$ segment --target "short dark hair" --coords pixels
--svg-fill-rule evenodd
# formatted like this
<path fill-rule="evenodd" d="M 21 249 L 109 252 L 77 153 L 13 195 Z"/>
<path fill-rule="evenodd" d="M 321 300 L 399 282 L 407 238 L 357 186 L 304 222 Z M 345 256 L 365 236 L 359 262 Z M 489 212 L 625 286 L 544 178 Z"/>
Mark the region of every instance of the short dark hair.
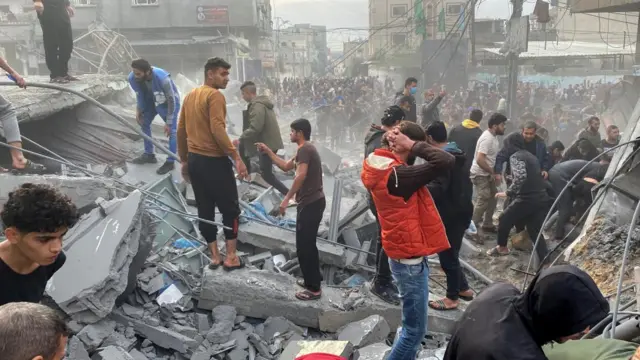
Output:
<path fill-rule="evenodd" d="M 257 90 L 257 87 L 255 83 L 251 81 L 246 81 L 241 85 L 240 90 L 244 90 L 245 88 L 251 93 L 256 94 Z"/>
<path fill-rule="evenodd" d="M 388 127 L 396 125 L 399 122 L 405 119 L 406 114 L 400 107 L 396 105 L 392 105 L 385 109 L 383 117 L 381 119 L 381 124 Z"/>
<path fill-rule="evenodd" d="M 616 125 L 612 125 L 614 124 L 610 125 L 609 125 L 606 130 L 608 132 L 614 130 L 619 130 L 619 127 Z"/>
<path fill-rule="evenodd" d="M 63 228 L 69 228 L 76 224 L 79 217 L 77 209 L 68 196 L 61 193 L 52 186 L 45 184 L 39 184 L 25 183 L 15 190 L 9 193 L 8 199 L 3 208 L 0 212 L 0 216 L 5 228 L 13 227 L 23 234 L 32 233 L 51 233 L 56 232 Z"/>
<path fill-rule="evenodd" d="M 408 137 L 414 141 L 426 141 L 426 134 L 424 130 L 421 126 L 416 123 L 408 121 L 402 121 L 398 126 L 400 132 Z"/>
<path fill-rule="evenodd" d="M 312 129 L 309 120 L 302 118 L 295 120 L 290 124 L 290 128 L 295 131 L 301 131 L 306 141 L 309 141 L 311 138 L 311 133 Z"/>
<path fill-rule="evenodd" d="M 483 112 L 479 109 L 472 109 L 469 115 L 469 119 L 477 123 L 480 123 L 483 117 Z"/>
<path fill-rule="evenodd" d="M 399 101 L 400 104 L 405 103 L 411 103 L 412 101 L 412 100 L 411 96 L 402 96 Z"/>
<path fill-rule="evenodd" d="M 488 127 L 490 128 L 493 126 L 497 126 L 503 123 L 507 123 L 507 117 L 504 115 L 500 113 L 493 113 L 490 117 L 488 121 Z"/>
<path fill-rule="evenodd" d="M 588 118 L 588 122 L 589 124 L 595 120 L 597 120 L 599 123 L 600 119 L 596 116 L 592 116 Z"/>
<path fill-rule="evenodd" d="M 440 121 L 435 121 L 428 126 L 426 130 L 426 134 L 430 136 L 435 141 L 439 143 L 443 143 L 447 141 L 447 131 L 446 127 L 444 123 Z"/>
<path fill-rule="evenodd" d="M 562 151 L 563 150 L 565 150 L 565 148 L 564 144 L 560 141 L 557 140 L 552 143 L 550 147 L 551 150 L 558 149 Z"/>
<path fill-rule="evenodd" d="M 22 302 L 15 302 L 0 306 L 0 345 L 3 360 L 20 360 L 31 359 L 40 356 L 48 360 L 53 358 L 59 350 L 62 338 L 69 336 L 70 330 L 61 315 L 54 310 L 42 304 Z"/>
<path fill-rule="evenodd" d="M 538 126 L 536 122 L 534 121 L 529 121 L 525 122 L 522 128 L 525 129 L 532 129 L 537 130 L 538 128 Z"/>
<path fill-rule="evenodd" d="M 131 66 L 134 69 L 141 70 L 139 71 L 147 72 L 152 70 L 151 64 L 146 60 L 141 58 L 132 61 Z"/>
<path fill-rule="evenodd" d="M 405 81 L 405 87 L 406 87 L 412 84 L 412 83 L 416 83 L 419 81 L 414 77 L 408 77 Z"/>
<path fill-rule="evenodd" d="M 215 57 L 213 58 L 209 58 L 205 64 L 204 68 L 205 76 L 209 70 L 215 70 L 219 68 L 229 69 L 232 67 L 231 66 L 228 62 L 223 59 L 219 57 Z"/>

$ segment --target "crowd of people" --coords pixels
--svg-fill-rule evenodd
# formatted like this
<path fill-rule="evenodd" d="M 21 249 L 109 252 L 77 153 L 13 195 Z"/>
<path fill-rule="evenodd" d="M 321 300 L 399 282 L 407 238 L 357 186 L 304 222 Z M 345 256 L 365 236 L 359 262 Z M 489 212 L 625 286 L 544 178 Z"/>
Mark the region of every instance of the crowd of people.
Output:
<path fill-rule="evenodd" d="M 591 188 L 603 180 L 610 157 L 601 153 L 618 145 L 619 129 L 609 126 L 604 140 L 600 138 L 598 117 L 590 114 L 576 141 L 566 148 L 557 140 L 548 145 L 557 130 L 545 128 L 537 110 L 523 112 L 519 118 L 509 120 L 504 113 L 504 102 L 500 99 L 487 117 L 486 106 L 472 102 L 463 121 L 449 124 L 442 120 L 444 107 L 451 97 L 442 86 L 424 91 L 424 103 L 418 107 L 418 79 L 407 78 L 402 89 L 389 97 L 379 123 L 371 124 L 361 139 L 365 148 L 361 177 L 379 228 L 376 273 L 370 288 L 375 297 L 402 307 L 402 329 L 389 354 L 391 360 L 414 359 L 426 333 L 428 308 L 443 311 L 457 309 L 462 301 L 472 301 L 461 318 L 446 351 L 445 359 L 567 359 L 565 353 L 580 354 L 580 359 L 601 359 L 602 352 L 584 349 L 609 349 L 632 356 L 639 346 L 624 342 L 588 343 L 579 339 L 609 314 L 609 305 L 588 274 L 573 266 L 552 266 L 538 273 L 524 294 L 508 283 L 492 285 L 479 294 L 473 293 L 460 267 L 459 252 L 465 232 L 472 222 L 478 225 L 476 242 L 485 242 L 487 233 L 497 233 L 497 245 L 485 254 L 493 257 L 509 254 L 508 239 L 512 229 L 527 231 L 534 242 L 553 199 L 559 197 L 555 241 L 565 237 L 565 224 L 585 211 L 591 201 Z M 147 132 L 148 119 L 157 114 L 166 122 L 165 133 L 182 164 L 181 175 L 193 186 L 201 233 L 211 253 L 210 271 L 233 272 L 246 266 L 237 251 L 238 223 L 240 211 L 236 179 L 247 179 L 250 172 L 257 172 L 284 197 L 277 211 L 282 216 L 292 204 L 296 206 L 296 252 L 302 274 L 295 297 L 301 301 L 313 301 L 322 298 L 322 278 L 316 238 L 326 205 L 323 184 L 322 160 L 311 140 L 314 130 L 309 120 L 300 117 L 289 124 L 289 140 L 297 146 L 296 154 L 287 160 L 276 154 L 284 146 L 278 122 L 277 106 L 270 96 L 258 95 L 260 83 L 247 81 L 241 87 L 241 95 L 247 103 L 240 139 L 232 141 L 227 134 L 226 98 L 221 92 L 228 84 L 231 65 L 222 58 L 211 58 L 204 64 L 204 84 L 188 93 L 181 104 L 169 74 L 139 58 L 131 64 L 130 84 L 137 94 L 137 117 L 143 131 Z M 47 281 L 66 263 L 61 240 L 78 219 L 78 211 L 68 197 L 48 185 L 24 184 L 12 193 L 0 213 L 6 238 L 0 245 L 0 283 L 6 291 L 0 292 L 0 347 L 6 360 L 61 359 L 69 330 L 57 313 L 35 303 L 41 302 Z M 299 93 L 315 98 L 317 109 L 329 108 L 325 118 L 330 125 L 340 108 L 359 101 L 385 101 L 390 85 L 371 78 L 310 81 L 287 79 L 273 91 Z M 429 267 L 426 257 L 437 254 L 447 278 L 446 297 L 429 300 Z M 296 173 L 291 187 L 285 186 L 273 175 L 273 166 Z M 224 258 L 217 247 L 216 211 L 221 213 L 226 253 Z M 543 265 L 548 253 L 545 238 L 541 238 L 534 250 L 539 265 Z M 146 146 L 139 163 L 155 163 L 154 149 Z M 498 200 L 504 198 L 503 212 L 495 225 L 494 218 Z M 174 167 L 171 155 L 158 172 Z M 473 97 L 473 90 L 464 90 L 461 102 Z M 258 168 L 251 167 L 252 158 L 257 158 Z M 318 114 L 317 128 L 324 126 Z M 550 347 L 551 342 L 568 344 Z M 599 155 L 601 161 L 589 163 Z M 347 138 L 354 144 L 358 137 Z M 361 114 L 367 120 L 371 112 Z"/>

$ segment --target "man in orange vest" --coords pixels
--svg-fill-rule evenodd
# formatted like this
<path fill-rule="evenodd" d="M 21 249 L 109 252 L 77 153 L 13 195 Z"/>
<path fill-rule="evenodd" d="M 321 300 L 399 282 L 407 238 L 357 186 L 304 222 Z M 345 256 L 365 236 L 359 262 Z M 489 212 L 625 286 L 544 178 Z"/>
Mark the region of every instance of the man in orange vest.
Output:
<path fill-rule="evenodd" d="M 441 219 L 429 192 L 425 186 L 431 181 L 448 172 L 454 165 L 455 160 L 453 156 L 442 150 L 426 143 L 426 134 L 420 125 L 409 122 L 402 122 L 385 136 L 387 146 L 376 150 L 365 159 L 361 176 L 364 185 L 370 192 L 377 209 L 381 230 L 382 247 L 388 256 L 392 274 L 398 286 L 402 298 L 403 322 L 400 337 L 395 343 L 387 360 L 414 359 L 427 330 L 428 274 L 427 256 L 449 249 L 450 247 Z M 426 161 L 419 165 L 412 165 L 418 156 Z"/>

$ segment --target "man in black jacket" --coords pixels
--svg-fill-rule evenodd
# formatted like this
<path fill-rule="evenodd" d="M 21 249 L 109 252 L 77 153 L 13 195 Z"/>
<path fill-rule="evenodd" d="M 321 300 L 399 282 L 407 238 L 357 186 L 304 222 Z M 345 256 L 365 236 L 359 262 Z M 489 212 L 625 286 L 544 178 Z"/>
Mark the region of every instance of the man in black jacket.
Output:
<path fill-rule="evenodd" d="M 378 222 L 377 248 L 376 256 L 377 258 L 377 266 L 376 273 L 371 288 L 371 292 L 386 302 L 393 304 L 399 304 L 400 300 L 398 294 L 398 288 L 394 285 L 389 265 L 388 258 L 382 247 L 380 230 L 380 226 Z M 386 109 L 381 120 L 381 125 L 372 124 L 368 134 L 365 136 L 365 159 L 377 149 L 382 147 L 382 139 L 384 134 L 391 130 L 405 118 L 405 111 L 396 105 L 392 105 Z M 369 208 L 376 218 L 377 223 L 377 210 L 370 195 L 369 198 Z"/>
<path fill-rule="evenodd" d="M 395 97 L 396 105 L 400 105 L 400 100 L 406 99 L 408 97 L 410 106 L 407 115 L 406 120 L 413 122 L 417 122 L 417 113 L 415 95 L 417 91 L 417 79 L 413 77 L 410 77 L 405 80 L 405 83 L 403 91 L 396 93 L 396 99 Z"/>
<path fill-rule="evenodd" d="M 551 200 L 547 193 L 547 187 L 542 175 L 538 159 L 525 148 L 524 138 L 521 133 L 512 133 L 504 139 L 504 146 L 507 150 L 512 178 L 512 183 L 506 192 L 496 194 L 496 197 L 504 198 L 508 196 L 511 201 L 502 214 L 499 220 L 497 242 L 498 246 L 491 249 L 486 253 L 490 256 L 502 256 L 510 254 L 507 245 L 510 231 L 517 224 L 525 224 L 531 240 L 535 242 L 550 205 Z M 544 238 L 541 238 L 535 249 L 540 263 L 548 253 Z"/>
<path fill-rule="evenodd" d="M 489 286 L 469 305 L 457 324 L 443 359 L 448 360 L 547 360 L 541 346 L 554 341 L 562 343 L 572 339 L 578 339 L 591 328 L 607 316 L 609 312 L 609 305 L 591 277 L 573 265 L 552 266 L 542 271 L 533 279 L 526 292 L 522 293 L 511 284 L 500 283 Z"/>
<path fill-rule="evenodd" d="M 478 109 L 474 109 L 469 113 L 469 118 L 464 120 L 461 125 L 456 125 L 449 133 L 449 142 L 455 142 L 460 149 L 466 154 L 470 154 L 470 156 L 466 156 L 464 168 L 467 173 L 469 173 L 471 167 L 474 159 L 473 154 L 475 154 L 477 143 L 483 131 L 480 129 L 479 124 L 483 117 L 483 112 Z M 469 189 L 465 189 L 465 191 L 473 192 L 473 187 L 469 181 Z"/>
<path fill-rule="evenodd" d="M 470 288 L 460 266 L 459 253 L 462 243 L 465 230 L 468 228 L 473 213 L 472 194 L 464 189 L 469 189 L 470 178 L 469 173 L 464 167 L 466 155 L 452 142 L 447 143 L 447 131 L 443 122 L 436 121 L 427 128 L 428 143 L 442 149 L 455 157 L 455 164 L 451 171 L 430 182 L 427 186 L 442 219 L 451 248 L 442 252 L 438 253 L 440 264 L 446 274 L 447 284 L 447 290 L 446 297 L 440 300 L 430 301 L 429 306 L 436 310 L 452 310 L 458 307 L 459 299 L 467 301 L 473 300 L 473 292 Z"/>

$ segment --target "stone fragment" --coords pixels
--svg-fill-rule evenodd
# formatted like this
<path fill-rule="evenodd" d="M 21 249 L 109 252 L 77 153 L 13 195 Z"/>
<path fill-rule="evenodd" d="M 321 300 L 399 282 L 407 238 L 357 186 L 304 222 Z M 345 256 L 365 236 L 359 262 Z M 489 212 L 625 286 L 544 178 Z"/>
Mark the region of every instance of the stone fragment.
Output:
<path fill-rule="evenodd" d="M 132 356 L 122 348 L 114 346 L 109 346 L 104 348 L 95 354 L 92 358 L 92 360 L 134 360 Z"/>
<path fill-rule="evenodd" d="M 236 315 L 236 310 L 234 307 L 226 305 L 221 305 L 214 308 L 212 311 L 214 322 L 206 337 L 212 344 L 220 344 L 229 340 L 231 333 L 233 329 Z"/>
<path fill-rule="evenodd" d="M 192 355 L 190 359 L 191 360 L 210 360 L 211 358 L 211 353 L 206 351 L 202 352 L 197 352 Z"/>
<path fill-rule="evenodd" d="M 248 339 L 251 345 L 253 345 L 258 353 L 259 354 L 264 357 L 268 359 L 272 358 L 271 357 L 270 349 L 267 343 L 260 338 L 256 333 L 253 333 L 248 335 Z"/>
<path fill-rule="evenodd" d="M 67 348 L 67 360 L 90 360 L 89 355 L 84 345 L 80 339 L 77 336 L 70 339 Z"/>
<path fill-rule="evenodd" d="M 143 353 L 136 349 L 131 349 L 133 350 L 129 351 L 129 355 L 135 360 L 149 360 Z"/>
<path fill-rule="evenodd" d="M 211 324 L 210 326 L 208 315 L 199 313 L 195 314 L 196 318 L 195 319 L 197 328 L 199 333 L 203 335 L 206 335 L 210 329 Z"/>
<path fill-rule="evenodd" d="M 126 317 L 127 316 L 117 311 L 114 311 L 111 316 L 117 321 L 133 327 L 136 333 L 140 335 L 159 347 L 166 349 L 174 350 L 180 353 L 185 354 L 190 353 L 197 348 L 198 344 L 194 339 L 188 337 L 164 327 L 160 326 L 150 326 L 141 321 Z"/>
<path fill-rule="evenodd" d="M 126 351 L 132 350 L 137 342 L 135 336 L 127 338 L 123 333 L 118 332 L 114 332 L 106 338 L 102 344 L 103 347 L 114 346 L 122 348 Z"/>
<path fill-rule="evenodd" d="M 278 334 L 283 334 L 288 331 L 292 331 L 302 335 L 305 331 L 299 327 L 291 322 L 287 319 L 283 317 L 269 317 L 264 323 L 264 327 L 263 338 L 268 342 L 272 341 L 274 337 Z"/>
<path fill-rule="evenodd" d="M 392 348 L 384 343 L 377 343 L 373 344 L 363 347 L 358 350 L 359 356 L 358 360 L 385 360 L 388 356 Z"/>
<path fill-rule="evenodd" d="M 354 322 L 345 326 L 338 334 L 338 340 L 348 341 L 357 349 L 372 344 L 384 341 L 387 338 L 391 331 L 387 321 L 379 315 L 372 315 L 360 321 Z"/>
<path fill-rule="evenodd" d="M 348 359 L 350 359 L 354 351 L 353 345 L 346 341 L 298 341 L 296 342 L 290 342 L 280 355 L 279 360 L 294 360 L 301 356 L 314 353 L 320 353 L 329 354 L 342 357 Z"/>
<path fill-rule="evenodd" d="M 236 317 L 234 321 L 234 324 L 237 325 L 245 321 L 246 319 L 246 317 L 241 315 L 240 315 L 236 316 Z"/>
<path fill-rule="evenodd" d="M 175 324 L 171 324 L 170 328 L 171 330 L 181 334 L 190 338 L 195 339 L 198 334 L 198 330 L 192 327 Z"/>
<path fill-rule="evenodd" d="M 226 354 L 225 359 L 226 360 L 247 360 L 248 356 L 248 354 L 247 350 L 241 349 L 237 347 L 231 351 Z"/>
<path fill-rule="evenodd" d="M 248 334 L 244 332 L 241 330 L 234 330 L 231 334 L 231 339 L 236 341 L 236 348 L 242 349 L 244 350 L 248 349 L 249 345 L 248 338 Z"/>
<path fill-rule="evenodd" d="M 91 353 L 101 346 L 105 339 L 115 331 L 116 326 L 116 322 L 108 319 L 104 319 L 96 323 L 89 325 L 83 328 L 77 335 L 78 339 L 82 341 L 85 346 L 87 351 Z"/>
<path fill-rule="evenodd" d="M 122 306 L 122 310 L 126 315 L 138 320 L 143 318 L 144 314 L 144 310 L 145 309 L 132 306 L 126 303 L 125 302 Z"/>

